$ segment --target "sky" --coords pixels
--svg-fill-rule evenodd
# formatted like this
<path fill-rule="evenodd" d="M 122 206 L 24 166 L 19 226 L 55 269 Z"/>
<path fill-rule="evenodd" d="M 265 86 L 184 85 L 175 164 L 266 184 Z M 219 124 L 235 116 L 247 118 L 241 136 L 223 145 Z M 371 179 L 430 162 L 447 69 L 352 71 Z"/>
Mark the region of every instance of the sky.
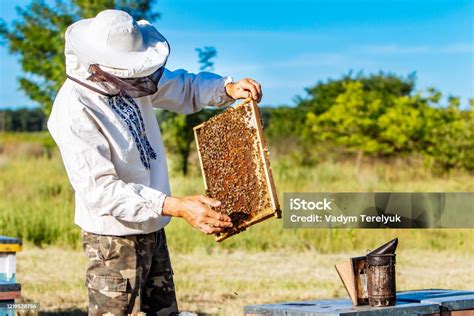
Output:
<path fill-rule="evenodd" d="M 417 90 L 423 90 L 433 86 L 441 90 L 444 95 L 460 96 L 462 104 L 467 107 L 468 99 L 474 97 L 474 42 L 473 37 L 474 1 L 470 0 L 331 0 L 296 0 L 288 1 L 272 0 L 234 1 L 200 0 L 157 0 L 156 9 L 162 17 L 154 24 L 170 43 L 172 51 L 167 67 L 171 69 L 183 68 L 196 73 L 199 69 L 196 47 L 213 46 L 218 50 L 214 72 L 223 75 L 230 75 L 236 80 L 246 77 L 254 78 L 262 84 L 264 97 L 262 105 L 293 105 L 297 96 L 305 97 L 305 88 L 330 78 L 338 78 L 352 70 L 355 73 L 362 71 L 367 74 L 383 71 L 405 76 L 415 71 L 417 75 Z M 1 78 L 0 107 L 35 106 L 19 88 L 16 78 L 22 74 L 16 57 L 9 54 L 6 46 L 0 46 Z M 25 6 L 32 0 L 0 0 L 0 17 L 9 23 L 16 18 L 15 6 Z"/>

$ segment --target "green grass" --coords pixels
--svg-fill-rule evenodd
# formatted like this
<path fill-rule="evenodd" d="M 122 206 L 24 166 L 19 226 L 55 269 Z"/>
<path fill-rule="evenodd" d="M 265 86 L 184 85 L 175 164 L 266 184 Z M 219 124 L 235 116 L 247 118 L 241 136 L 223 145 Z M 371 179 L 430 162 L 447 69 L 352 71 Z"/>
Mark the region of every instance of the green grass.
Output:
<path fill-rule="evenodd" d="M 45 133 L 30 134 L 0 134 L 0 234 L 19 237 L 27 242 L 37 245 L 54 245 L 76 249 L 80 244 L 80 229 L 73 224 L 73 193 L 69 184 L 58 151 L 53 149 L 48 158 L 49 138 Z M 400 237 L 400 242 L 409 248 L 439 250 L 448 249 L 464 252 L 473 252 L 474 229 L 458 230 L 403 230 L 305 229 L 295 230 L 283 229 L 281 221 L 273 219 L 250 228 L 245 232 L 216 245 L 212 237 L 203 235 L 179 219 L 174 219 L 167 229 L 170 248 L 174 251 L 184 253 L 199 249 L 210 253 L 217 249 L 257 251 L 274 250 L 287 250 L 291 251 L 314 250 L 323 253 L 343 252 L 357 249 L 363 251 L 395 236 Z M 355 171 L 353 161 L 345 160 L 337 162 L 327 161 L 313 167 L 293 166 L 290 160 L 272 158 L 272 165 L 279 196 L 292 191 L 474 191 L 474 175 L 459 171 L 452 172 L 449 177 L 436 177 L 419 166 L 402 160 L 388 162 L 376 161 L 364 163 L 359 171 Z M 196 157 L 191 157 L 191 172 L 187 177 L 171 171 L 171 183 L 174 195 L 202 194 L 203 184 L 197 165 Z"/>

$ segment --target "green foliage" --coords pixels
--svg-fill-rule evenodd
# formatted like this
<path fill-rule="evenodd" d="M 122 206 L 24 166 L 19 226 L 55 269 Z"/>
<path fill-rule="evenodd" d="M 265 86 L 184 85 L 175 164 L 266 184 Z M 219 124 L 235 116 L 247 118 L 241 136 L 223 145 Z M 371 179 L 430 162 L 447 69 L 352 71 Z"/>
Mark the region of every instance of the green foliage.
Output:
<path fill-rule="evenodd" d="M 0 20 L 0 37 L 3 43 L 7 43 L 10 51 L 18 56 L 24 73 L 19 79 L 20 87 L 30 99 L 42 107 L 47 115 L 50 111 L 52 104 L 57 92 L 65 79 L 64 46 L 64 33 L 68 26 L 79 19 L 92 17 L 102 10 L 114 8 L 126 10 L 137 19 L 144 18 L 155 20 L 159 15 L 151 10 L 154 0 L 69 0 L 57 0 L 54 6 L 42 0 L 33 0 L 31 4 L 25 8 L 17 7 L 19 18 L 9 27 L 4 20 Z"/>
<path fill-rule="evenodd" d="M 442 104 L 442 94 L 434 88 L 428 89 L 427 93 L 414 92 L 415 78 L 414 73 L 405 78 L 389 74 L 380 73 L 367 76 L 360 74 L 355 77 L 347 75 L 338 80 L 330 80 L 318 83 L 312 88 L 307 89 L 308 95 L 306 99 L 299 98 L 295 108 L 268 109 L 264 116 L 267 121 L 267 135 L 272 139 L 292 138 L 301 145 L 299 149 L 304 159 L 299 162 L 313 162 L 318 160 L 310 158 L 324 154 L 322 148 L 325 152 L 340 153 L 358 153 L 358 158 L 363 154 L 378 157 L 424 156 L 428 165 L 435 171 L 448 171 L 454 168 L 463 168 L 474 171 L 474 157 L 473 116 L 472 111 L 461 110 L 459 97 L 447 97 L 447 105 Z"/>
<path fill-rule="evenodd" d="M 23 108 L 13 110 L 0 110 L 0 126 L 3 126 L 3 131 L 28 132 L 40 131 L 45 130 L 46 121 L 46 117 L 44 113 L 41 109 L 37 108 L 31 109 Z"/>
<path fill-rule="evenodd" d="M 474 170 L 474 109 L 471 105 L 471 111 L 461 111 L 459 108 L 459 102 L 453 101 L 447 109 L 433 109 L 433 125 L 425 140 L 426 144 L 425 153 L 428 157 L 428 161 L 435 165 L 435 171 L 448 171 L 455 168 L 463 168 L 467 170 Z"/>
<path fill-rule="evenodd" d="M 430 110 L 427 104 L 417 96 L 394 96 L 390 99 L 386 96 L 382 96 L 375 91 L 364 91 L 362 82 L 355 81 L 344 83 L 345 90 L 337 96 L 332 106 L 322 114 L 317 115 L 312 112 L 307 112 L 306 128 L 310 129 L 309 138 L 320 142 L 330 141 L 337 145 L 353 150 L 360 150 L 367 154 L 389 155 L 411 153 L 419 149 L 420 142 L 427 131 L 424 118 L 425 112 Z"/>
<path fill-rule="evenodd" d="M 282 139 L 296 135 L 300 135 L 302 131 L 301 129 L 301 125 L 304 121 L 305 117 L 305 113 L 302 111 L 295 111 L 295 108 L 282 106 L 273 108 L 269 107 L 261 107 L 260 110 L 264 125 L 266 136 L 272 139 Z"/>
<path fill-rule="evenodd" d="M 291 107 L 279 106 L 281 107 L 264 107 L 260 108 L 261 115 L 263 122 L 265 136 L 270 143 L 274 143 L 279 145 L 272 148 L 273 153 L 280 156 L 290 156 L 293 164 L 311 165 L 324 158 L 320 155 L 317 157 L 310 152 L 315 150 L 303 142 L 305 130 L 302 128 L 305 120 L 306 113 Z"/>
<path fill-rule="evenodd" d="M 369 98 L 371 97 L 362 90 L 362 83 L 358 82 L 348 82 L 343 85 L 345 90 L 337 96 L 334 104 L 324 112 L 317 116 L 314 112 L 307 112 L 306 125 L 310 132 L 310 137 L 322 141 L 332 140 L 335 144 L 344 146 L 351 145 L 351 148 L 361 149 L 367 152 L 374 152 L 378 151 L 380 146 L 373 138 L 373 134 L 377 134 L 377 126 L 376 121 L 377 113 L 380 112 L 381 104 L 380 100 Z"/>
<path fill-rule="evenodd" d="M 390 73 L 386 74 L 382 72 L 366 76 L 361 72 L 354 76 L 350 73 L 337 80 L 329 79 L 325 82 L 321 81 L 317 83 L 314 87 L 308 88 L 306 90 L 308 97 L 304 99 L 300 97 L 297 99 L 298 103 L 297 108 L 306 112 L 312 112 L 317 115 L 326 112 L 334 103 L 337 97 L 346 90 L 346 83 L 357 81 L 361 83 L 364 91 L 378 94 L 384 101 L 391 96 L 405 96 L 410 94 L 414 90 L 416 76 L 414 72 L 406 78 L 402 78 Z"/>

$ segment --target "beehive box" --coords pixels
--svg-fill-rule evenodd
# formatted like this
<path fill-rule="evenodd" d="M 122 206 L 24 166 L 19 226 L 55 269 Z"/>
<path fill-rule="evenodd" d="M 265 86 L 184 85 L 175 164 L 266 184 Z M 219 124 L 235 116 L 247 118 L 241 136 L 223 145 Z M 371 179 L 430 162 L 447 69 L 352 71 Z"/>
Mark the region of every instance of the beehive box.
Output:
<path fill-rule="evenodd" d="M 280 210 L 270 166 L 259 110 L 256 103 L 250 99 L 234 107 L 229 109 L 194 128 L 194 133 L 207 196 L 221 201 L 221 206 L 213 208 L 215 211 L 226 214 L 232 219 L 233 227 L 225 230 L 215 237 L 217 241 L 221 241 L 244 230 L 248 227 L 271 217 L 281 217 Z"/>
<path fill-rule="evenodd" d="M 16 281 L 16 253 L 22 249 L 22 241 L 19 239 L 4 236 L 0 236 L 0 282 L 15 283 Z"/>
<path fill-rule="evenodd" d="M 3 304 L 14 303 L 14 300 L 20 298 L 21 294 L 21 285 L 16 282 L 16 252 L 21 251 L 22 247 L 22 242 L 20 239 L 12 238 L 4 236 L 0 236 L 0 315 L 14 315 L 14 311 Z"/>

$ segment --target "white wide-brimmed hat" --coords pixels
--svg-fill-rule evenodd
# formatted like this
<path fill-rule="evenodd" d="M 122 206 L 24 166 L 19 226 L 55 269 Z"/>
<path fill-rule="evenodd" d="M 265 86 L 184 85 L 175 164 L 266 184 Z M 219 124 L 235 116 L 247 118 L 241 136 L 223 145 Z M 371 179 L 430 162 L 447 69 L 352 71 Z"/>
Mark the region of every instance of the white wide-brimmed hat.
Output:
<path fill-rule="evenodd" d="M 169 45 L 165 38 L 158 32 L 156 28 L 147 21 L 143 20 L 137 22 L 128 13 L 118 10 L 104 10 L 93 18 L 80 20 L 69 26 L 66 32 L 66 45 L 72 49 L 79 60 L 84 64 L 99 64 L 103 70 L 116 76 L 124 78 L 136 78 L 150 75 L 165 64 L 170 52 Z"/>

